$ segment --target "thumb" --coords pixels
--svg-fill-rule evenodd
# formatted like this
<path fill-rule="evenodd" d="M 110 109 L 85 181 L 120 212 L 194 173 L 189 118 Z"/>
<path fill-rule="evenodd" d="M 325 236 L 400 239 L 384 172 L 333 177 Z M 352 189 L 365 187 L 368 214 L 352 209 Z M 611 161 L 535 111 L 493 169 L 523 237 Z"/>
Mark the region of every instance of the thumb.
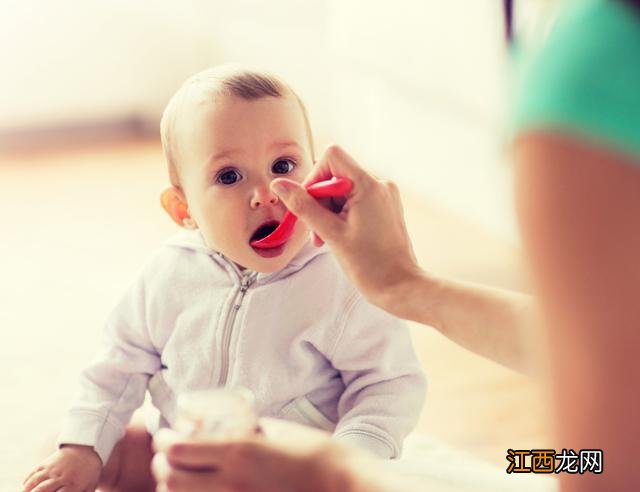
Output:
<path fill-rule="evenodd" d="M 304 221 L 311 229 L 326 240 L 330 241 L 336 237 L 343 225 L 343 221 L 335 214 L 324 207 L 309 194 L 301 184 L 288 179 L 280 178 L 272 181 L 271 186 L 272 191 L 276 194 L 290 211 L 300 219 Z"/>

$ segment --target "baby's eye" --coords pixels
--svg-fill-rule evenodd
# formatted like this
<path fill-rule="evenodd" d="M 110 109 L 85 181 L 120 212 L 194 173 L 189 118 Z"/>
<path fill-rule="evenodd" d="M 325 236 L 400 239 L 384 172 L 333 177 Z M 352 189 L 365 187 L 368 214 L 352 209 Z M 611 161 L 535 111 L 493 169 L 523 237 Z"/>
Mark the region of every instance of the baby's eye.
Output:
<path fill-rule="evenodd" d="M 240 174 L 237 170 L 233 169 L 229 169 L 221 172 L 216 178 L 216 182 L 225 185 L 230 185 L 235 183 L 240 180 L 242 176 Z"/>
<path fill-rule="evenodd" d="M 295 167 L 295 163 L 288 159 L 280 159 L 274 163 L 272 167 L 272 172 L 276 174 L 286 174 L 292 172 Z"/>

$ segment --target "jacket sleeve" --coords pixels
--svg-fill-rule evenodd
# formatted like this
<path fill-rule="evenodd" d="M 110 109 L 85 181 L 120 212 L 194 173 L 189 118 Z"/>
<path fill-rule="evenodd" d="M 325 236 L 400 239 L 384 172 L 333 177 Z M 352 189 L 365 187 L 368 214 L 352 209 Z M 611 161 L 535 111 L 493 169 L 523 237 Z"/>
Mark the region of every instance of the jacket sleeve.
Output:
<path fill-rule="evenodd" d="M 334 433 L 335 438 L 348 444 L 367 449 L 382 458 L 400 458 L 403 440 L 417 423 L 426 396 L 426 380 L 412 345 L 408 328 L 405 323 L 365 301 L 360 295 L 355 295 L 346 307 L 342 330 L 335 343 L 331 360 L 335 368 L 339 370 L 346 388 L 338 402 L 338 423 Z"/>
<path fill-rule="evenodd" d="M 133 412 L 143 403 L 149 376 L 160 369 L 160 358 L 149 337 L 146 321 L 145 297 L 145 285 L 142 277 L 129 290 L 114 310 L 106 323 L 102 350 L 89 366 L 81 373 L 80 390 L 67 415 L 57 444 L 78 444 L 92 446 L 105 465 L 114 446 L 123 435 Z"/>

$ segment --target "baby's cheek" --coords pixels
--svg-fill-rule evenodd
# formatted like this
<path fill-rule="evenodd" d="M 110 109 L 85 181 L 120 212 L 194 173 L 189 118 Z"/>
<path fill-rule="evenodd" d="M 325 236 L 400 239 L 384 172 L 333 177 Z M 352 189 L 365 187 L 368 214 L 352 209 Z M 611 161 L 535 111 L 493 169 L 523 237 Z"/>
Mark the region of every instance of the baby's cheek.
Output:
<path fill-rule="evenodd" d="M 205 218 L 205 223 L 200 225 L 201 231 L 207 240 L 208 246 L 218 248 L 223 246 L 227 243 L 240 235 L 240 222 L 239 217 L 230 217 L 228 212 L 227 214 L 221 212 L 218 214 L 211 214 Z"/>
<path fill-rule="evenodd" d="M 224 241 L 221 241 L 217 234 L 208 227 L 200 227 L 200 231 L 208 248 L 216 251 L 220 251 L 225 249 Z"/>

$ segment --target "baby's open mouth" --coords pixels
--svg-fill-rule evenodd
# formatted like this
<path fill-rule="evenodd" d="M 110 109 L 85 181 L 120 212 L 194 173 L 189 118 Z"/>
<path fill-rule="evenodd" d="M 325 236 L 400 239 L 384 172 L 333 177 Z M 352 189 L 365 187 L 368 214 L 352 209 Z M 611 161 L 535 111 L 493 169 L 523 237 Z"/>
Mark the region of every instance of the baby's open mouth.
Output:
<path fill-rule="evenodd" d="M 249 241 L 250 243 L 264 238 L 270 234 L 276 229 L 279 224 L 278 220 L 272 220 L 264 223 L 257 228 L 252 235 Z"/>

